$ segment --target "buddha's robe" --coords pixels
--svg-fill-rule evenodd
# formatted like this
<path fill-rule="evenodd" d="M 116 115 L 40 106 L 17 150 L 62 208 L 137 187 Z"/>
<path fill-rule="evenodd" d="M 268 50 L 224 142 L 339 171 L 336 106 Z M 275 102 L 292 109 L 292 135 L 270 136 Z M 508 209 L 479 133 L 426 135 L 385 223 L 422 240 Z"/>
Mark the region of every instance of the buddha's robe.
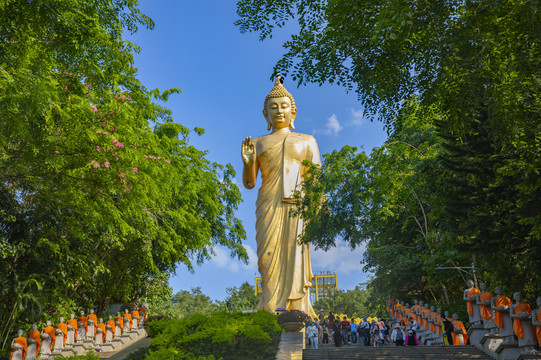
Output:
<path fill-rule="evenodd" d="M 49 335 L 51 339 L 50 349 L 52 350 L 55 342 L 56 338 L 55 328 L 52 326 L 47 326 L 43 331 L 43 333 L 45 333 Z"/>
<path fill-rule="evenodd" d="M 426 312 L 426 308 L 423 306 L 424 307 L 419 307 L 419 309 L 417 319 L 418 323 L 420 326 L 424 325 L 423 319 L 422 316 L 424 312 L 425 310 Z"/>
<path fill-rule="evenodd" d="M 121 332 L 122 334 L 124 327 L 123 317 L 119 315 L 120 316 L 117 316 L 114 320 L 114 321 L 119 323 L 120 330 L 120 334 Z"/>
<path fill-rule="evenodd" d="M 278 308 L 303 310 L 312 318 L 317 317 L 310 302 L 310 290 L 313 276 L 310 261 L 309 246 L 306 244 L 298 245 L 298 239 L 304 228 L 303 220 L 298 216 L 291 217 L 291 212 L 295 210 L 294 194 L 304 179 L 306 168 L 301 162 L 307 160 L 320 165 L 320 156 L 316 141 L 313 136 L 291 132 L 287 134 L 271 134 L 256 139 L 257 161 L 261 174 L 262 182 L 256 203 L 256 233 L 258 264 L 263 292 L 256 308 L 273 312 Z"/>
<path fill-rule="evenodd" d="M 67 323 L 67 325 L 68 325 L 74 328 L 74 339 L 76 342 L 77 338 L 78 326 L 77 321 L 76 319 L 69 319 Z"/>
<path fill-rule="evenodd" d="M 429 316 L 430 322 L 430 328 L 431 332 L 435 333 L 436 331 L 436 327 L 433 321 L 432 323 L 432 321 L 438 314 L 436 312 L 432 312 Z"/>
<path fill-rule="evenodd" d="M 402 306 L 400 303 L 397 303 L 394 308 L 394 316 L 396 319 L 400 319 L 401 321 L 401 315 L 400 310 Z"/>
<path fill-rule="evenodd" d="M 131 314 L 127 313 L 126 312 L 123 316 L 123 317 L 128 319 L 129 320 L 129 324 L 128 328 L 131 330 L 133 323 L 132 317 Z"/>
<path fill-rule="evenodd" d="M 102 330 L 102 335 L 101 333 L 102 339 L 102 343 L 106 342 L 105 341 L 106 333 L 106 328 L 104 323 L 98 323 L 96 327 L 96 332 L 98 328 Z"/>
<path fill-rule="evenodd" d="M 25 337 L 23 336 L 19 336 L 13 341 L 15 345 L 16 344 L 20 345 L 22 348 L 22 359 L 25 359 L 27 350 L 27 341 Z M 10 359 L 12 358 L 14 351 L 12 350 L 10 355 Z"/>
<path fill-rule="evenodd" d="M 466 344 L 468 339 L 467 332 L 465 327 L 462 321 L 457 320 L 453 320 L 453 327 L 456 328 L 461 328 L 462 330 L 463 340 L 464 344 Z M 460 345 L 460 342 L 457 334 L 454 330 L 452 333 L 453 339 L 453 344 L 456 345 Z"/>
<path fill-rule="evenodd" d="M 59 323 L 57 326 L 57 329 L 61 330 L 64 335 L 63 338 L 63 345 L 67 344 L 66 343 L 68 329 L 67 328 L 67 324 L 63 323 Z"/>
<path fill-rule="evenodd" d="M 423 317 L 424 315 L 425 319 L 423 319 L 424 324 L 424 328 L 425 330 L 429 330 L 429 318 L 431 312 L 433 312 L 429 309 L 427 309 L 423 312 Z"/>
<path fill-rule="evenodd" d="M 534 326 L 534 335 L 539 345 L 541 346 L 541 326 Z M 538 310 L 536 314 L 536 322 L 541 323 L 541 310 Z"/>
<path fill-rule="evenodd" d="M 491 318 L 492 316 L 487 306 L 485 305 L 480 305 L 480 313 L 481 317 L 483 320 L 487 320 Z M 489 292 L 485 291 L 480 294 L 479 300 L 482 302 L 485 301 L 492 299 L 493 295 Z"/>
<path fill-rule="evenodd" d="M 404 312 L 404 322 L 407 327 L 409 324 L 409 317 L 411 316 L 412 312 L 413 311 L 409 308 L 406 308 Z"/>
<path fill-rule="evenodd" d="M 513 310 L 513 314 L 516 315 L 520 313 L 526 312 L 527 313 L 532 314 L 532 310 L 529 304 L 521 302 L 516 305 Z M 513 330 L 519 339 L 524 337 L 521 321 L 519 318 L 512 318 L 513 322 Z"/>
<path fill-rule="evenodd" d="M 507 306 L 511 306 L 512 304 L 511 300 L 507 297 L 501 295 L 500 294 L 494 303 L 494 307 Z M 495 310 L 494 314 L 494 318 L 495 324 L 500 328 L 504 327 L 503 326 L 503 322 L 501 312 L 497 310 Z"/>
<path fill-rule="evenodd" d="M 467 291 L 466 296 L 468 298 L 470 297 L 481 293 L 480 290 L 474 287 L 472 287 Z M 473 308 L 472 301 L 467 300 L 467 311 L 470 316 L 473 316 Z"/>
<path fill-rule="evenodd" d="M 41 341 L 40 332 L 37 330 L 33 330 L 28 334 L 28 338 L 34 340 L 36 344 L 36 357 L 38 356 L 40 347 L 41 345 Z"/>
<path fill-rule="evenodd" d="M 418 305 L 414 305 L 411 310 L 412 310 L 412 314 L 411 315 L 414 319 L 415 321 L 419 321 L 418 320 L 416 312 L 416 310 L 421 306 L 417 304 Z"/>

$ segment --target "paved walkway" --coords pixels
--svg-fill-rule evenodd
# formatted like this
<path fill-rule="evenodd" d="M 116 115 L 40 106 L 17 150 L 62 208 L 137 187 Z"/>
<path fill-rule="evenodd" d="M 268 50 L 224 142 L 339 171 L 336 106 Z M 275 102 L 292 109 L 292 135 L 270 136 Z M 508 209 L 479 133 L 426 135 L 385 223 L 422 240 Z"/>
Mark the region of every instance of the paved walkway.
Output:
<path fill-rule="evenodd" d="M 150 337 L 147 337 L 140 340 L 126 348 L 118 352 L 105 353 L 99 354 L 100 359 L 115 360 L 122 360 L 131 354 L 143 348 L 150 348 Z"/>

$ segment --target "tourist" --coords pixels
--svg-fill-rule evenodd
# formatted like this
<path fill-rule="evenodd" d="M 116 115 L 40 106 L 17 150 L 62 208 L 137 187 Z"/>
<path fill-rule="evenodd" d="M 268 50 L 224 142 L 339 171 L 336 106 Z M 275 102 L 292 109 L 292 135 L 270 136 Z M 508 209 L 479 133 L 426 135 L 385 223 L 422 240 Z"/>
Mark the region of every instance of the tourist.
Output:
<path fill-rule="evenodd" d="M 410 325 L 412 330 L 413 330 L 414 334 L 416 334 L 416 332 L 419 326 L 418 322 L 412 317 L 410 317 L 409 322 Z"/>
<path fill-rule="evenodd" d="M 406 333 L 405 346 L 418 346 L 419 344 L 414 331 L 412 329 L 408 329 Z"/>
<path fill-rule="evenodd" d="M 394 342 L 396 346 L 404 346 L 406 335 L 402 327 L 397 323 L 396 323 L 392 332 L 391 337 L 392 342 Z"/>
<path fill-rule="evenodd" d="M 377 346 L 380 341 L 381 337 L 381 332 L 378 325 L 377 325 L 375 320 L 372 320 L 371 327 L 370 325 L 371 344 L 373 344 L 374 347 L 378 347 Z"/>
<path fill-rule="evenodd" d="M 360 332 L 360 337 L 359 342 L 361 342 L 361 337 L 363 342 L 365 347 L 370 345 L 370 323 L 368 322 L 366 317 L 363 317 L 363 321 L 361 323 L 359 328 Z"/>
<path fill-rule="evenodd" d="M 379 334 L 380 340 L 380 346 L 384 346 L 383 345 L 385 341 L 385 323 L 383 319 L 378 319 L 380 320 L 376 321 L 376 325 L 377 325 L 380 332 L 380 336 Z"/>
<path fill-rule="evenodd" d="M 308 338 L 312 349 L 318 349 L 318 330 L 316 326 L 315 322 L 312 321 L 306 330 L 306 335 Z"/>
<path fill-rule="evenodd" d="M 337 321 L 336 320 L 333 324 L 333 329 L 332 327 L 333 334 L 333 338 L 335 346 L 337 347 L 341 346 L 342 342 L 341 334 L 340 323 Z"/>
<path fill-rule="evenodd" d="M 349 344 L 348 343 L 348 331 L 350 331 L 350 324 L 345 315 L 340 323 L 341 333 L 342 340 L 345 345 Z"/>
<path fill-rule="evenodd" d="M 350 324 L 351 336 L 351 342 L 353 343 L 357 343 L 357 336 L 358 326 L 353 320 Z"/>

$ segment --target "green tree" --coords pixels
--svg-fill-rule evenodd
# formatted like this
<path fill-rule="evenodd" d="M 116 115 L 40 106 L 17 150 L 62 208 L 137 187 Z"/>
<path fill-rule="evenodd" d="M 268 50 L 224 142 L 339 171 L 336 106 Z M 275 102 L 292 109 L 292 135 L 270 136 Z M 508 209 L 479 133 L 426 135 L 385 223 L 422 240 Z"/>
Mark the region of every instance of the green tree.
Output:
<path fill-rule="evenodd" d="M 239 288 L 235 287 L 227 288 L 226 291 L 227 295 L 224 301 L 225 305 L 229 311 L 235 312 L 236 311 L 250 310 L 254 310 L 259 300 L 260 296 L 255 294 L 255 290 L 253 286 L 247 282 L 244 282 Z"/>
<path fill-rule="evenodd" d="M 231 255 L 246 260 L 247 256 L 241 242 L 245 235 L 241 222 L 233 215 L 240 200 L 240 192 L 232 180 L 234 168 L 209 161 L 205 153 L 189 144 L 190 130 L 172 120 L 171 111 L 160 104 L 181 90 L 147 90 L 137 77 L 132 55 L 139 47 L 122 39 L 123 31 L 136 32 L 139 26 L 153 28 L 153 21 L 139 11 L 136 0 L 88 1 L 59 0 L 22 2 L 9 0 L 0 2 L 0 135 L 0 277 L 2 284 L 0 295 L 0 345 L 5 345 L 16 324 L 37 321 L 41 308 L 51 317 L 68 314 L 75 309 L 98 305 L 100 310 L 113 301 L 134 301 L 142 296 L 148 280 L 159 273 L 173 271 L 179 263 L 192 269 L 192 261 L 200 263 L 211 256 L 213 245 L 220 244 L 230 249 Z M 201 136 L 205 130 L 196 128 L 195 132 Z"/>
<path fill-rule="evenodd" d="M 195 314 L 209 315 L 214 312 L 224 309 L 223 303 L 217 301 L 213 301 L 210 297 L 202 293 L 201 287 L 196 287 L 189 290 L 182 290 L 176 293 L 171 299 L 174 308 L 174 312 L 177 318 L 183 318 L 191 316 Z"/>
<path fill-rule="evenodd" d="M 357 286 L 352 290 L 338 290 L 327 296 L 321 298 L 314 303 L 314 308 L 318 313 L 322 308 L 326 314 L 330 313 L 345 314 L 351 317 L 366 316 L 374 316 L 378 315 L 376 303 L 370 303 L 370 293 L 367 289 Z"/>

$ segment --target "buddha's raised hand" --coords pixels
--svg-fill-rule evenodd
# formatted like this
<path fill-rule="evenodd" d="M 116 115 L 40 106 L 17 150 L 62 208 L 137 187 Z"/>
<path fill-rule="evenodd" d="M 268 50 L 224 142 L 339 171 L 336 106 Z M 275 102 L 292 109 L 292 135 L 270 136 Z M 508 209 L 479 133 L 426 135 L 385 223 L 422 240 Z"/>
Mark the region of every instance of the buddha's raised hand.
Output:
<path fill-rule="evenodd" d="M 251 137 L 247 137 L 242 143 L 242 147 L 241 152 L 243 162 L 246 166 L 250 166 L 254 164 L 256 156 L 256 152 L 254 143 L 252 142 Z"/>

